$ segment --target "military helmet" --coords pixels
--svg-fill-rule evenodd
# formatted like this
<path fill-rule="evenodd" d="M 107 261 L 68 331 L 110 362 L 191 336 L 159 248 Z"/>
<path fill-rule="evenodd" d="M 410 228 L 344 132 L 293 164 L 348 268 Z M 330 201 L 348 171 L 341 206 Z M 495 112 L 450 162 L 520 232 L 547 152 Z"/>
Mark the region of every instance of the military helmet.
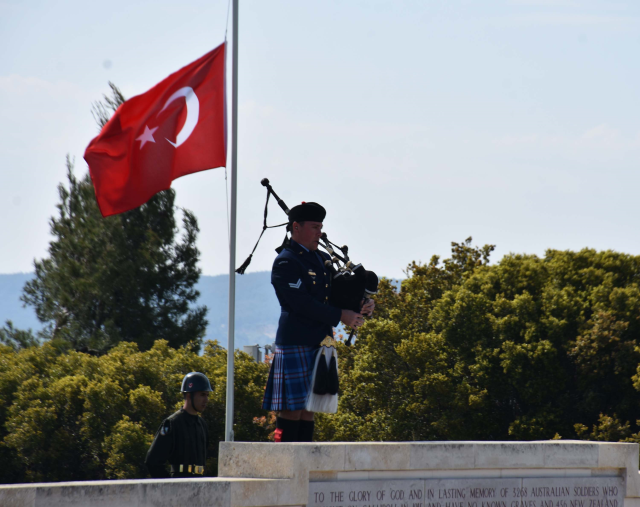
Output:
<path fill-rule="evenodd" d="M 184 376 L 182 383 L 181 392 L 186 392 L 213 391 L 211 385 L 207 376 L 202 373 L 198 372 L 191 372 Z"/>

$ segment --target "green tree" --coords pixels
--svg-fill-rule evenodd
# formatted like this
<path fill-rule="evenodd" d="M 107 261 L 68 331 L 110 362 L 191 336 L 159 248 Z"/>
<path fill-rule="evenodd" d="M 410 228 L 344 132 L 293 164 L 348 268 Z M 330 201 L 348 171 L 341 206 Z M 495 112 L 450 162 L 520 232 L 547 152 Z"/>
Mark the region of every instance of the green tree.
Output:
<path fill-rule="evenodd" d="M 166 340 L 158 340 L 149 350 L 140 351 L 137 344 L 123 342 L 99 357 L 66 349 L 55 341 L 16 350 L 0 344 L 0 458 L 0 482 L 19 482 L 143 478 L 148 476 L 144 460 L 153 437 L 163 419 L 180 408 L 183 402 L 180 387 L 183 376 L 190 371 L 201 371 L 209 376 L 214 391 L 207 408 L 202 415 L 208 423 L 210 448 L 206 475 L 216 475 L 218 444 L 224 437 L 226 374 L 226 350 L 214 342 L 207 342 L 203 356 L 186 347 L 171 348 Z M 256 363 L 244 353 L 237 351 L 235 359 L 237 386 L 236 390 L 235 433 L 238 440 L 267 441 L 269 430 L 253 423 L 254 417 L 267 415 L 259 408 L 268 373 L 268 365 Z"/>
<path fill-rule="evenodd" d="M 39 320 L 46 324 L 45 337 L 66 340 L 76 348 L 86 347 L 104 351 L 122 341 L 135 342 L 145 351 L 158 339 L 166 339 L 174 348 L 189 343 L 195 349 L 199 349 L 206 330 L 206 306 L 195 306 L 199 294 L 195 287 L 201 272 L 197 265 L 199 257 L 196 241 L 199 230 L 195 215 L 182 209 L 182 235 L 178 229 L 175 216 L 175 193 L 172 189 L 161 192 L 139 208 L 104 219 L 99 212 L 92 183 L 88 174 L 79 179 L 73 174 L 73 162 L 67 157 L 67 186 L 60 184 L 58 188 L 60 199 L 57 216 L 52 217 L 50 223 L 53 240 L 50 244 L 48 258 L 35 261 L 35 278 L 25 285 L 22 300 L 33 307 Z M 111 84 L 113 97 L 95 105 L 94 114 L 99 124 L 104 124 L 108 116 L 124 99 L 116 87 Z"/>
<path fill-rule="evenodd" d="M 453 245 L 453 256 L 442 263 L 435 257 L 426 265 L 411 264 L 399 293 L 385 280 L 377 300 L 376 317 L 364 324 L 355 347 L 340 350 L 342 395 L 337 416 L 319 418 L 318 427 L 323 438 L 338 440 L 424 440 L 577 438 L 630 440 L 637 441 L 640 410 L 637 401 L 640 384 L 640 287 L 640 258 L 610 251 L 598 252 L 588 249 L 577 252 L 548 250 L 545 257 L 509 254 L 492 266 L 488 262 L 493 247 L 474 248 L 469 241 Z"/>
<path fill-rule="evenodd" d="M 106 437 L 103 446 L 106 454 L 105 471 L 107 476 L 114 479 L 128 479 L 146 477 L 147 473 L 140 458 L 145 455 L 153 440 L 150 434 L 146 432 L 142 425 L 131 421 L 125 414 L 113 429 L 113 432 Z"/>
<path fill-rule="evenodd" d="M 33 334 L 31 330 L 27 331 L 16 329 L 11 321 L 7 320 L 4 327 L 0 329 L 0 343 L 11 347 L 15 350 L 32 346 L 37 344 L 38 340 Z"/>

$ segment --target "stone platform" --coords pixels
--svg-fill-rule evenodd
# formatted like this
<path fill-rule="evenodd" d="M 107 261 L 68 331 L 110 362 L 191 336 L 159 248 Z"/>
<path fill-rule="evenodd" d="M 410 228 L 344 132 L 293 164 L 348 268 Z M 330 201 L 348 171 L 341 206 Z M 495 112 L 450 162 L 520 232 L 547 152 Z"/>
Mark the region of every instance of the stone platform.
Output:
<path fill-rule="evenodd" d="M 562 440 L 538 442 L 418 442 L 396 443 L 220 443 L 219 478 L 159 480 L 140 480 L 34 484 L 0 486 L 0 507 L 150 506 L 218 506 L 241 507 L 293 506 L 374 507 L 640 507 L 640 476 L 638 472 L 638 444 L 604 443 Z"/>

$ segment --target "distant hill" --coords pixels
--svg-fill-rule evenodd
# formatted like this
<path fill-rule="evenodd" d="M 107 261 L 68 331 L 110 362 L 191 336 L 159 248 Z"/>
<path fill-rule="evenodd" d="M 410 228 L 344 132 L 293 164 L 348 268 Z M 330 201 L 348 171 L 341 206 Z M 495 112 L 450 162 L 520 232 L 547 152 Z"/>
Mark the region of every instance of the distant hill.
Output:
<path fill-rule="evenodd" d="M 0 274 L 0 327 L 4 325 L 5 321 L 11 320 L 16 328 L 38 330 L 42 327 L 37 318 L 32 308 L 23 308 L 20 298 L 25 283 L 33 277 L 33 273 L 18 273 L 16 274 Z"/>
<path fill-rule="evenodd" d="M 280 308 L 270 281 L 270 272 L 258 272 L 236 277 L 236 317 L 235 348 L 241 349 L 245 345 L 272 343 L 275 337 Z M 208 306 L 207 318 L 209 322 L 206 339 L 217 340 L 226 348 L 227 340 L 228 291 L 228 274 L 217 276 L 201 276 L 197 287 L 201 294 L 197 304 Z M 20 298 L 25 283 L 33 277 L 33 273 L 20 273 L 16 274 L 0 274 L 0 326 L 4 325 L 6 320 L 11 320 L 16 328 L 39 330 L 43 327 L 38 320 L 32 307 L 23 308 Z"/>

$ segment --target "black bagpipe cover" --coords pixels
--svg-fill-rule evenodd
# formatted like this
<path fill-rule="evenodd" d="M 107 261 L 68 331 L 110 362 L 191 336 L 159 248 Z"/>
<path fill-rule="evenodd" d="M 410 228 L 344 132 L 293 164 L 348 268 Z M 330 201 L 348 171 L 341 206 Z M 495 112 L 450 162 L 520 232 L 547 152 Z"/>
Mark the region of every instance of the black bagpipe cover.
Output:
<path fill-rule="evenodd" d="M 343 309 L 348 309 L 356 312 L 360 312 L 360 305 L 365 293 L 365 289 L 367 286 L 367 272 L 361 265 L 355 270 L 353 275 L 344 274 L 334 277 L 332 282 L 330 302 L 332 306 Z"/>

